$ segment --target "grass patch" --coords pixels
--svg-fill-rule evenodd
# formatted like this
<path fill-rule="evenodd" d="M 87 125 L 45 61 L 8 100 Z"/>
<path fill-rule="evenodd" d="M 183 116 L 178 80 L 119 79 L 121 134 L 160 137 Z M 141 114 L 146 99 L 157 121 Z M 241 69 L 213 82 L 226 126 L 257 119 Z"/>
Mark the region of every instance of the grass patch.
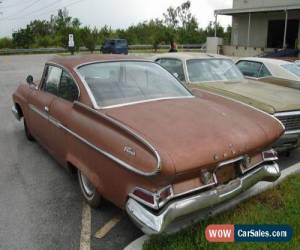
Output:
<path fill-rule="evenodd" d="M 288 178 L 275 188 L 258 195 L 243 203 L 231 210 L 218 215 L 215 217 L 200 222 L 182 231 L 172 235 L 168 235 L 152 236 L 144 245 L 143 250 L 182 250 L 223 249 L 256 249 L 267 250 L 272 249 L 276 250 L 283 249 L 289 249 L 293 250 L 300 249 L 300 173 Z M 292 226 L 293 230 L 293 235 L 292 240 L 286 243 L 252 243 L 248 242 L 242 243 L 210 243 L 205 240 L 205 227 L 210 224 L 288 224 Z"/>

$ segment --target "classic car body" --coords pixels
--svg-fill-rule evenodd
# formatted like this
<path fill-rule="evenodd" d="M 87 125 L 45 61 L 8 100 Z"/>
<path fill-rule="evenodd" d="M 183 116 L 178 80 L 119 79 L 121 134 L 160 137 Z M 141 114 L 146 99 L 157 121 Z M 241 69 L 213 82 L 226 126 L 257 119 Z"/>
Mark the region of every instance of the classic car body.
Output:
<path fill-rule="evenodd" d="M 260 181 L 274 181 L 281 175 L 276 161 L 276 153 L 269 147 L 282 135 L 284 128 L 277 119 L 244 105 L 239 104 L 207 92 L 195 91 L 194 96 L 174 77 L 160 66 L 150 61 L 124 56 L 109 55 L 107 56 L 71 57 L 58 57 L 46 63 L 44 73 L 40 84 L 33 84 L 32 79 L 28 79 L 29 84 L 21 84 L 13 95 L 14 104 L 11 110 L 19 120 L 23 117 L 27 138 L 38 140 L 63 166 L 77 169 L 81 190 L 86 200 L 92 205 L 99 205 L 99 197 L 104 197 L 119 207 L 125 209 L 134 222 L 146 233 L 161 233 L 177 218 L 220 203 L 232 198 Z"/>
<path fill-rule="evenodd" d="M 191 88 L 198 88 L 218 94 L 236 101 L 241 102 L 263 111 L 278 118 L 285 125 L 285 134 L 273 145 L 277 151 L 289 151 L 299 146 L 300 142 L 300 90 L 297 90 L 276 85 L 270 83 L 257 81 L 252 79 L 245 79 L 231 59 L 220 55 L 200 53 L 167 53 L 156 56 L 152 59 L 174 74 L 183 82 Z"/>
<path fill-rule="evenodd" d="M 275 84 L 282 86 L 293 88 L 300 90 L 300 69 L 297 64 L 292 62 L 288 62 L 283 60 L 266 58 L 248 57 L 250 58 L 243 58 L 237 61 L 236 65 L 247 78 Z"/>

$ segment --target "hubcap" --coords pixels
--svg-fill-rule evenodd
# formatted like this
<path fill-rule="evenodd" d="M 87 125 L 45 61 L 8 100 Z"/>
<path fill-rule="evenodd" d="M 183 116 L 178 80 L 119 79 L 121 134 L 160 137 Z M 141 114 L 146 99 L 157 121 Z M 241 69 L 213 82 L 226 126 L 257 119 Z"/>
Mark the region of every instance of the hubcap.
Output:
<path fill-rule="evenodd" d="M 90 182 L 86 176 L 81 173 L 80 174 L 82 182 L 82 185 L 86 194 L 89 196 L 92 196 L 94 194 L 95 188 L 91 182 Z"/>

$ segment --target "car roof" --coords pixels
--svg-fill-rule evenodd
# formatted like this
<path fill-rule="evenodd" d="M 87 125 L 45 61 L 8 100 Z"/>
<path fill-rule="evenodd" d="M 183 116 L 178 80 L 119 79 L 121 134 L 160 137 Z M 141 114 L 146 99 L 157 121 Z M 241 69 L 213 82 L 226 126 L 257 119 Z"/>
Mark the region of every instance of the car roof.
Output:
<path fill-rule="evenodd" d="M 242 60 L 252 61 L 256 61 L 258 62 L 270 64 L 282 66 L 280 65 L 284 64 L 290 64 L 293 62 L 289 62 L 284 60 L 269 58 L 255 57 L 246 57 L 244 58 L 240 58 L 239 61 Z"/>
<path fill-rule="evenodd" d="M 278 77 L 280 78 L 294 80 L 298 80 L 299 78 L 295 75 L 282 67 L 281 68 L 282 65 L 291 64 L 295 64 L 295 63 L 283 60 L 270 58 L 252 57 L 248 57 L 244 58 L 241 58 L 237 61 L 250 61 L 263 63 L 268 69 L 274 77 Z"/>
<path fill-rule="evenodd" d="M 72 69 L 78 67 L 79 65 L 92 63 L 95 62 L 119 61 L 151 61 L 139 56 L 124 55 L 114 54 L 92 54 L 90 55 L 84 55 L 76 56 L 78 55 L 72 56 L 56 56 L 51 59 L 46 63 L 52 63 L 60 65 L 69 69 Z"/>
<path fill-rule="evenodd" d="M 165 57 L 179 59 L 183 60 L 196 59 L 202 59 L 219 58 L 226 58 L 230 59 L 227 57 L 222 55 L 210 53 L 206 53 L 188 52 L 176 52 L 172 53 L 164 53 L 157 55 L 153 57 L 155 59 Z"/>

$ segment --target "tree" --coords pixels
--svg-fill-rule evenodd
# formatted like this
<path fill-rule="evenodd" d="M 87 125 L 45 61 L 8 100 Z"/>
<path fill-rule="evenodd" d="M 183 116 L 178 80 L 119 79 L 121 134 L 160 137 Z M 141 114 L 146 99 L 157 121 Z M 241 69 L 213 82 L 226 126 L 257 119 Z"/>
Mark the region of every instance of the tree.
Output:
<path fill-rule="evenodd" d="M 85 26 L 81 31 L 81 38 L 83 42 L 83 45 L 92 53 L 94 52 L 96 45 L 97 41 L 98 31 L 95 27 L 92 31 L 89 27 Z"/>
<path fill-rule="evenodd" d="M 175 28 L 176 28 L 179 22 L 178 19 L 178 12 L 177 8 L 170 7 L 168 8 L 166 13 L 163 13 L 164 19 L 165 24 L 170 27 Z"/>
<path fill-rule="evenodd" d="M 12 34 L 13 42 L 14 46 L 18 48 L 30 48 L 34 41 L 34 37 L 32 31 L 31 31 L 29 26 L 28 26 L 24 29 L 20 29 L 19 31 L 15 32 Z"/>

